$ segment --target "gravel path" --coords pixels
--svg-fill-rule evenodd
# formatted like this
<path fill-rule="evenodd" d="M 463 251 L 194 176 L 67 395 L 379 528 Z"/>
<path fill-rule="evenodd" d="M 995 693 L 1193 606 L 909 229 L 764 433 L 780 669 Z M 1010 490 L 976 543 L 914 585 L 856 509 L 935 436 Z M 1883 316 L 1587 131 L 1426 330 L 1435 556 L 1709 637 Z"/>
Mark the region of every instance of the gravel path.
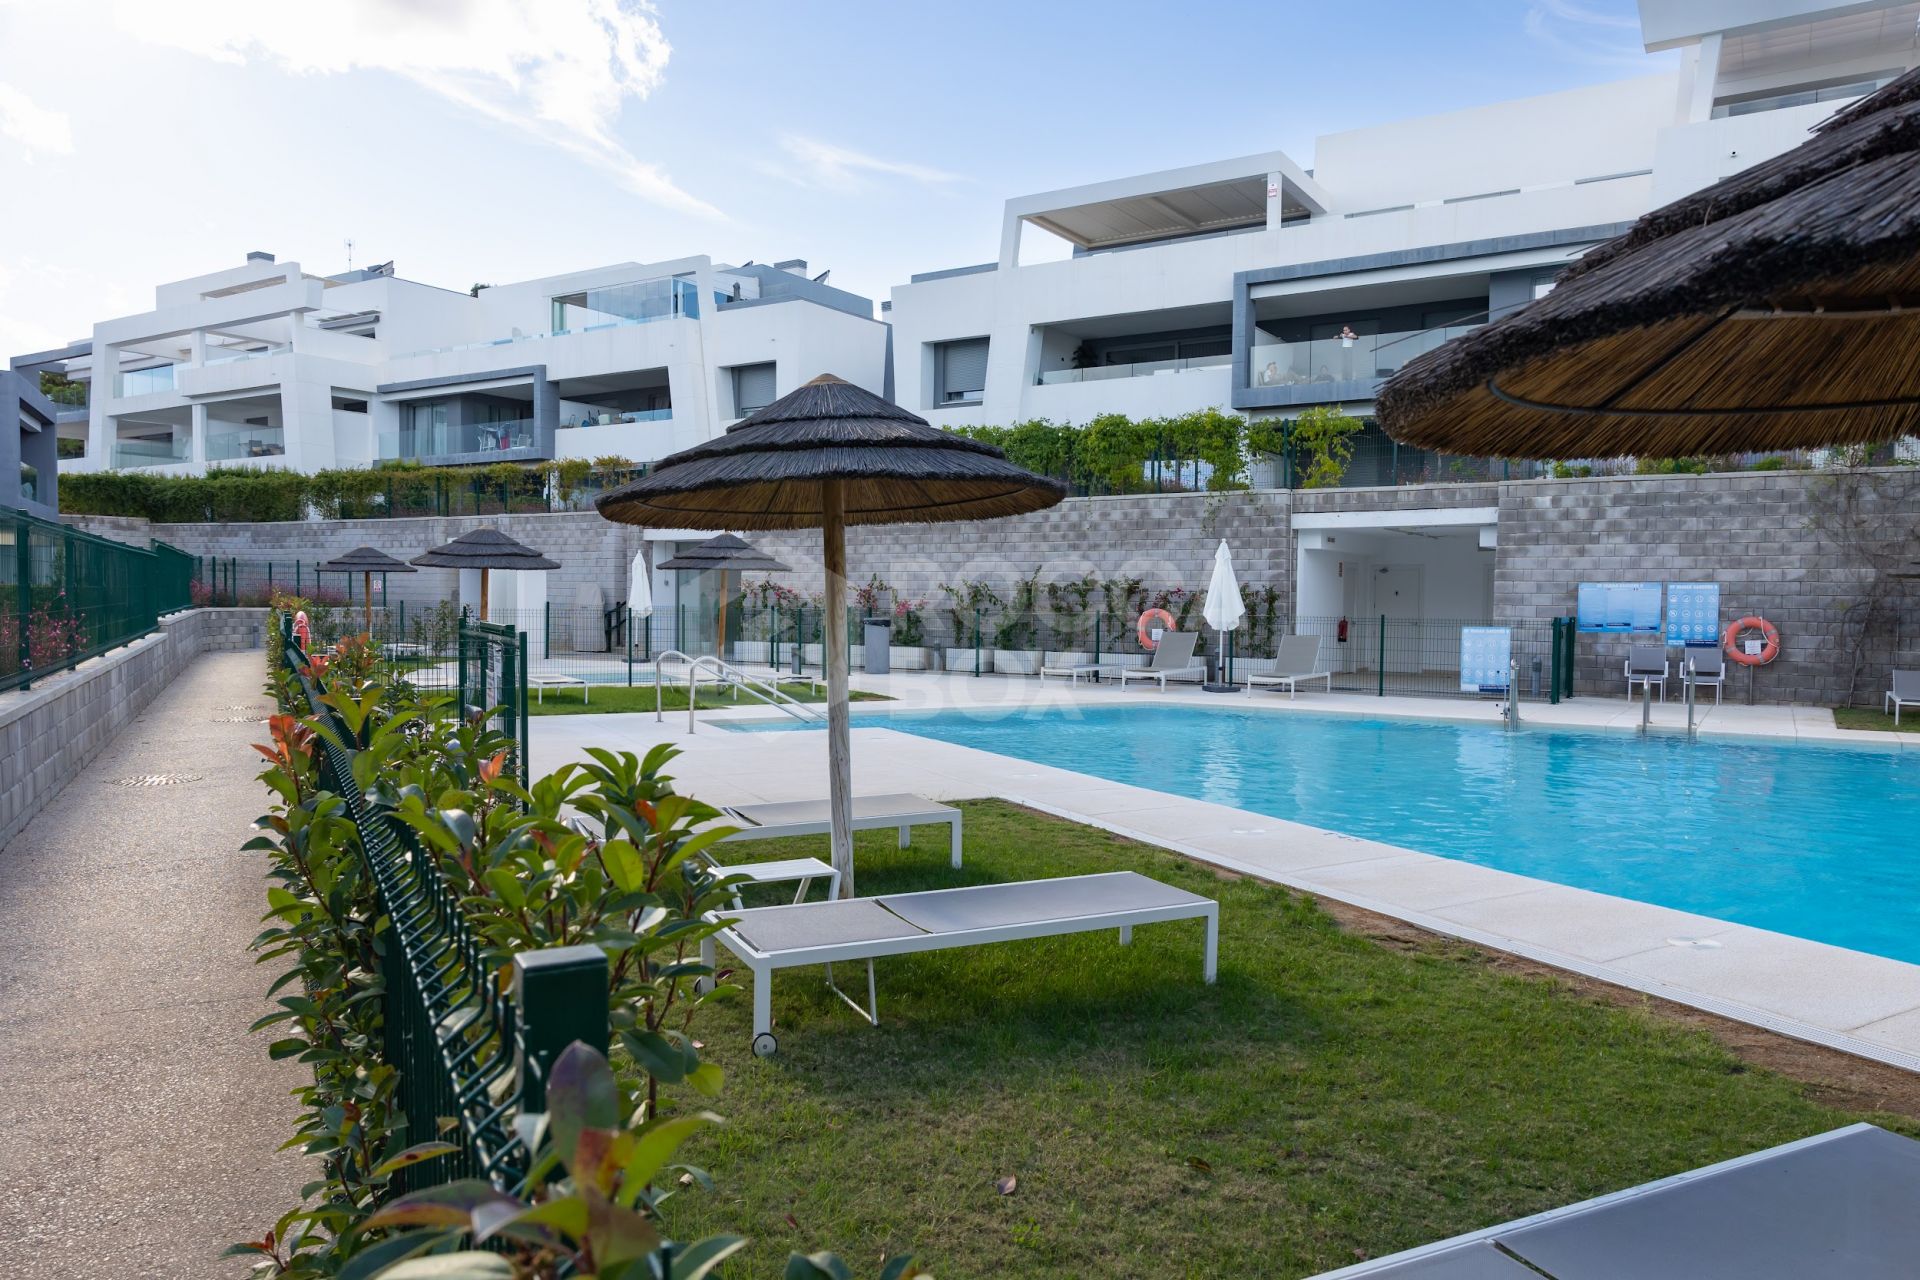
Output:
<path fill-rule="evenodd" d="M 275 1150 L 291 1134 L 297 1111 L 289 1093 L 304 1077 L 304 1067 L 266 1059 L 267 1033 L 248 1035 L 249 1023 L 271 1007 L 264 994 L 272 975 L 254 965 L 246 946 L 262 927 L 264 858 L 239 852 L 268 797 L 254 777 L 263 763 L 248 745 L 265 738 L 262 654 L 257 651 L 204 654 L 0 853 L 0 1163 L 0 1275 L 12 1280 L 60 1276 L 218 1277 L 247 1275 L 246 1261 L 216 1256 L 231 1242 L 262 1235 L 312 1173 L 304 1156 Z M 192 778 L 166 785 L 125 785 L 125 780 L 167 774 Z"/>

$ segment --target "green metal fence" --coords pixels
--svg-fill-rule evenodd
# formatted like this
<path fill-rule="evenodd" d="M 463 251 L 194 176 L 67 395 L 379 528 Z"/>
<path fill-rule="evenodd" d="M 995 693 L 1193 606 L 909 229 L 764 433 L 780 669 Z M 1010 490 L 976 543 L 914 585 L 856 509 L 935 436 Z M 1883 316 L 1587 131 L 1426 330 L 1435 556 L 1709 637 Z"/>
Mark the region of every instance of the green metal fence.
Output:
<path fill-rule="evenodd" d="M 296 711 L 330 722 L 340 741 L 322 744 L 322 784 L 344 800 L 382 912 L 383 1058 L 398 1071 L 397 1096 L 410 1144 L 439 1138 L 457 1145 L 457 1153 L 398 1172 L 389 1190 L 395 1194 L 469 1177 L 484 1177 L 505 1191 L 522 1185 L 530 1163 L 529 1151 L 513 1125 L 519 1112 L 543 1110 L 547 1073 L 566 1045 L 580 1039 L 605 1052 L 608 1046 L 608 967 L 603 951 L 587 945 L 516 954 L 511 988 L 497 981 L 461 908 L 459 895 L 408 828 L 375 805 L 356 783 L 345 725 L 319 700 L 325 685 L 303 673 L 308 662 L 292 632 L 292 619 L 280 619 L 283 650 L 305 703 Z M 508 646 L 488 629 L 477 651 Z"/>
<path fill-rule="evenodd" d="M 30 683 L 154 631 L 161 615 L 191 606 L 191 558 L 160 542 L 138 548 L 9 509 L 0 509 L 0 690 L 30 687 Z"/>

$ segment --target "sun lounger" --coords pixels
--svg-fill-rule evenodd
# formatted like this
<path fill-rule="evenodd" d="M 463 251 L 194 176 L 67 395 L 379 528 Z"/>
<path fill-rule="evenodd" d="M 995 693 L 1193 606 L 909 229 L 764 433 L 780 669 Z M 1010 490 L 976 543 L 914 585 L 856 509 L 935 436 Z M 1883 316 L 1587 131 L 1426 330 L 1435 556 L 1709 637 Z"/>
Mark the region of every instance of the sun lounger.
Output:
<path fill-rule="evenodd" d="M 1883 710 L 1891 709 L 1896 727 L 1900 722 L 1901 707 L 1906 706 L 1920 706 L 1920 670 L 1894 670 L 1891 674 L 1891 687 L 1883 702 Z"/>
<path fill-rule="evenodd" d="M 1130 871 L 1097 874 L 707 914 L 708 920 L 730 922 L 702 945 L 702 963 L 715 965 L 717 940 L 753 972 L 753 1052 L 764 1056 L 776 1050 L 771 1011 L 773 976 L 780 969 L 825 964 L 830 988 L 872 1024 L 878 1025 L 873 961 L 880 957 L 1116 928 L 1124 945 L 1137 925 L 1200 917 L 1206 921 L 1203 979 L 1212 984 L 1217 970 L 1218 903 Z M 867 965 L 868 997 L 865 1008 L 832 984 L 832 963 L 863 960 Z"/>
<path fill-rule="evenodd" d="M 898 828 L 900 848 L 909 847 L 911 827 L 922 825 L 947 825 L 950 829 L 951 866 L 958 870 L 962 865 L 962 811 L 910 793 L 852 797 L 852 827 L 853 831 Z M 721 810 L 726 821 L 742 828 L 724 842 L 824 834 L 832 831 L 829 800 L 820 800 L 744 805 Z"/>
<path fill-rule="evenodd" d="M 1246 678 L 1249 696 L 1255 687 L 1285 687 L 1291 700 L 1295 695 L 1299 682 L 1317 680 L 1325 682 L 1327 691 L 1331 693 L 1331 672 L 1318 669 L 1319 635 L 1296 635 L 1283 638 L 1276 656 L 1275 670 L 1271 673 L 1250 675 Z"/>
<path fill-rule="evenodd" d="M 1624 672 L 1627 684 L 1627 694 L 1630 701 L 1636 685 L 1654 686 L 1662 703 L 1669 672 L 1669 666 L 1664 645 L 1655 644 L 1633 644 L 1624 665 Z"/>
<path fill-rule="evenodd" d="M 1812 1277 L 1845 1277 L 1849 1280 L 1908 1280 L 1920 1255 L 1920 1142 L 1865 1124 L 1857 1124 L 1483 1230 L 1320 1275 L 1319 1280 L 1613 1280 L 1805 1280 Z"/>
<path fill-rule="evenodd" d="M 1716 707 L 1720 704 L 1725 677 L 1725 663 L 1723 650 L 1716 645 L 1690 645 L 1684 650 L 1680 671 L 1683 689 L 1690 683 L 1695 689 L 1697 698 L 1699 689 L 1711 687 L 1715 694 Z"/>
<path fill-rule="evenodd" d="M 588 682 L 580 677 L 561 674 L 532 674 L 527 677 L 527 685 L 536 692 L 536 703 L 542 703 L 544 688 L 562 688 L 577 687 L 582 690 L 583 704 L 590 702 Z"/>
<path fill-rule="evenodd" d="M 1121 669 L 1121 665 L 1114 663 L 1082 663 L 1073 665 L 1043 664 L 1039 669 L 1039 675 L 1043 683 L 1048 676 L 1069 678 L 1071 683 L 1077 684 L 1082 676 L 1095 677 L 1104 674 L 1117 674 Z"/>
<path fill-rule="evenodd" d="M 1206 674 L 1205 664 L 1194 657 L 1199 632 L 1168 631 L 1163 633 L 1150 663 L 1144 667 L 1123 668 L 1119 673 L 1122 689 L 1132 680 L 1157 680 L 1163 690 L 1169 679 L 1194 682 L 1204 681 Z"/>

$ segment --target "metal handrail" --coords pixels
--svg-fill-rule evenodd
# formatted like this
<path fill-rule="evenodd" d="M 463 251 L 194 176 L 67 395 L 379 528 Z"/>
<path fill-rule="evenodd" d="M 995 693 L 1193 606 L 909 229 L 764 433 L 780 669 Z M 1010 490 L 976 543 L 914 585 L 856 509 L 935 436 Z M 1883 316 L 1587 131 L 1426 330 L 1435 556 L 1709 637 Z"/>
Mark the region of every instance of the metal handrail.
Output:
<path fill-rule="evenodd" d="M 677 650 L 666 650 L 655 656 L 654 663 L 656 694 L 656 723 L 663 720 L 664 688 L 662 662 L 674 658 L 687 666 L 689 733 L 694 732 L 698 673 L 702 670 L 713 671 L 718 683 L 731 685 L 737 692 L 741 690 L 804 723 L 820 723 L 824 719 L 808 705 L 711 655 L 693 656 Z"/>

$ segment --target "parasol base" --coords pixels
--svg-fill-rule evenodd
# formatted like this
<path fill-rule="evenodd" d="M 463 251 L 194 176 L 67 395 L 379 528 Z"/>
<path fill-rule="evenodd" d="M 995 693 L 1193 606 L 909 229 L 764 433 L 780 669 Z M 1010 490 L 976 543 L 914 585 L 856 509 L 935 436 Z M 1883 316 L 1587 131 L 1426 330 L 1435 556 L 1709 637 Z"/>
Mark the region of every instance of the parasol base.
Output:
<path fill-rule="evenodd" d="M 1212 682 L 1202 683 L 1200 687 L 1203 691 L 1214 693 L 1239 693 L 1243 691 L 1243 686 L 1235 684 Z"/>

